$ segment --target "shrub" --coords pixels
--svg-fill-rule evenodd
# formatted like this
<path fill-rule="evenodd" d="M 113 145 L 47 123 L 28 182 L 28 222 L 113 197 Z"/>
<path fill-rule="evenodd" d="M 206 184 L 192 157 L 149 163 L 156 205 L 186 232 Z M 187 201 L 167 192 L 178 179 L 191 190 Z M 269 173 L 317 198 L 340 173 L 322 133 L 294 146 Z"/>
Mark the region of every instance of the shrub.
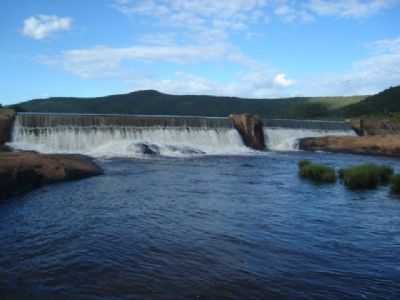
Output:
<path fill-rule="evenodd" d="M 338 173 L 340 181 L 341 180 L 343 180 L 344 179 L 345 169 L 339 169 Z"/>
<path fill-rule="evenodd" d="M 306 165 L 310 165 L 311 163 L 311 161 L 307 160 L 300 160 L 298 164 L 299 168 L 302 168 L 306 166 Z"/>
<path fill-rule="evenodd" d="M 299 164 L 299 175 L 303 178 L 305 178 L 313 181 L 319 183 L 335 183 L 337 179 L 336 176 L 335 170 L 333 168 L 320 164 L 315 164 L 308 161 L 300 161 Z"/>
<path fill-rule="evenodd" d="M 380 185 L 389 183 L 391 178 L 393 174 L 393 168 L 386 166 L 381 166 L 373 164 L 365 164 L 339 170 L 339 177 L 348 188 L 353 189 L 375 189 Z"/>
<path fill-rule="evenodd" d="M 400 195 L 400 176 L 399 174 L 392 176 L 391 185 L 391 189 L 392 193 L 399 195 Z"/>
<path fill-rule="evenodd" d="M 379 166 L 380 180 L 382 184 L 386 184 L 390 183 L 391 180 L 394 174 L 394 171 L 392 167 L 386 166 Z"/>

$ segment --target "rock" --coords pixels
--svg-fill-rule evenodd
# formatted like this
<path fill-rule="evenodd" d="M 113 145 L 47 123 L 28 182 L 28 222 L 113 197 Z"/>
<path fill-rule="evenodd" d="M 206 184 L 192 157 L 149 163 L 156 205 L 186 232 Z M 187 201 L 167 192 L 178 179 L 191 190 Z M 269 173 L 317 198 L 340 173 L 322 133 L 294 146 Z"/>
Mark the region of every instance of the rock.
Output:
<path fill-rule="evenodd" d="M 15 111 L 10 109 L 0 109 L 0 145 L 2 145 L 11 139 L 11 132 L 15 115 Z"/>
<path fill-rule="evenodd" d="M 300 139 L 299 146 L 301 150 L 312 151 L 320 151 L 337 152 L 358 154 L 377 155 L 400 157 L 400 135 L 379 135 L 375 136 L 363 136 L 359 137 L 355 136 L 333 136 L 309 138 Z"/>
<path fill-rule="evenodd" d="M 10 152 L 14 150 L 10 147 L 6 145 L 1 145 L 0 143 L 0 152 Z"/>
<path fill-rule="evenodd" d="M 260 119 L 256 116 L 248 114 L 233 114 L 229 116 L 234 126 L 237 130 L 241 136 L 243 141 L 246 146 L 256 150 L 265 150 L 266 148 L 263 128 L 263 124 Z"/>
<path fill-rule="evenodd" d="M 80 155 L 49 155 L 32 152 L 2 152 L 0 155 L 0 199 L 27 192 L 44 185 L 63 181 L 76 180 L 98 175 L 103 174 L 103 170 L 98 166 L 94 162 L 91 158 Z"/>
<path fill-rule="evenodd" d="M 159 147 L 157 145 L 141 143 L 135 143 L 130 145 L 129 145 L 127 149 L 128 151 L 136 154 L 145 155 L 158 155 L 160 151 Z"/>
<path fill-rule="evenodd" d="M 362 128 L 362 120 L 356 119 L 351 119 L 350 122 L 351 127 L 355 132 L 357 135 L 362 136 L 364 135 Z"/>
<path fill-rule="evenodd" d="M 138 146 L 140 149 L 142 154 L 149 155 L 155 155 L 159 154 L 160 151 L 158 146 L 156 145 L 149 145 L 142 143 L 140 144 L 138 144 Z"/>

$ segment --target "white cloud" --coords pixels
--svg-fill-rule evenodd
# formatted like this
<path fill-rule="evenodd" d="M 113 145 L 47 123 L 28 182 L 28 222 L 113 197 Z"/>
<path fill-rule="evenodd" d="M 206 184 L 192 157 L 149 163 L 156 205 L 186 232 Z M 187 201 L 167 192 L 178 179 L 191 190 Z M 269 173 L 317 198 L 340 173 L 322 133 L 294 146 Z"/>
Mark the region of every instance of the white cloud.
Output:
<path fill-rule="evenodd" d="M 287 78 L 285 73 L 278 73 L 274 78 L 273 82 L 274 82 L 275 85 L 282 87 L 288 87 L 294 84 L 294 81 Z"/>
<path fill-rule="evenodd" d="M 40 61 L 45 64 L 61 67 L 68 72 L 85 79 L 108 78 L 117 78 L 124 81 L 135 82 L 131 85 L 131 89 L 158 89 L 164 92 L 179 94 L 207 94 L 252 97 L 262 97 L 283 95 L 283 91 L 294 84 L 293 80 L 287 78 L 286 74 L 268 69 L 229 44 L 220 43 L 209 46 L 195 45 L 140 45 L 124 48 L 100 47 L 85 49 L 77 49 L 66 51 L 55 57 L 41 57 Z M 180 72 L 171 77 L 154 79 L 143 74 L 138 74 L 132 67 L 128 68 L 129 62 L 149 62 L 148 73 L 157 69 L 158 63 L 166 63 L 175 64 L 175 67 L 184 67 L 189 64 L 195 65 L 222 66 L 226 63 L 232 64 L 237 72 L 231 75 L 230 81 L 226 82 L 213 81 L 197 75 Z"/>
<path fill-rule="evenodd" d="M 167 32 L 165 33 L 152 33 L 143 35 L 141 39 L 140 38 L 140 42 L 146 45 L 163 45 L 161 46 L 173 45 L 175 44 L 177 39 L 177 35 L 175 33 Z"/>
<path fill-rule="evenodd" d="M 151 21 L 160 20 L 162 25 L 177 27 L 177 32 L 162 29 L 160 33 L 144 36 L 137 44 L 130 47 L 98 47 L 68 50 L 55 57 L 42 58 L 42 63 L 54 65 L 82 78 L 89 79 L 108 77 L 126 80 L 129 76 L 132 89 L 158 89 L 165 92 L 180 94 L 208 94 L 253 97 L 268 97 L 294 95 L 335 95 L 369 93 L 384 88 L 393 83 L 400 82 L 400 38 L 377 41 L 368 46 L 373 50 L 368 57 L 356 62 L 341 74 L 317 74 L 309 78 L 299 78 L 293 79 L 282 70 L 266 68 L 264 64 L 244 54 L 229 42 L 230 34 L 237 31 L 251 36 L 251 26 L 256 23 L 265 22 L 269 15 L 274 15 L 287 22 L 309 22 L 320 16 L 331 16 L 356 18 L 369 16 L 393 5 L 397 0 L 308 0 L 304 1 L 288 0 L 232 0 L 228 1 L 204 0 L 114 0 L 114 6 L 123 13 L 151 17 Z M 160 78 L 159 76 L 149 77 L 136 71 L 132 62 L 149 62 L 148 75 L 159 68 L 157 64 L 175 64 L 174 70 L 188 64 L 198 66 L 208 63 L 207 70 L 228 62 L 235 72 L 230 79 L 223 82 L 192 74 L 181 72 Z M 39 34 L 35 38 L 43 38 L 55 30 Z"/>
<path fill-rule="evenodd" d="M 133 14 L 156 18 L 165 25 L 181 27 L 188 30 L 203 31 L 221 31 L 226 34 L 230 32 L 245 30 L 250 30 L 251 25 L 255 24 L 268 23 L 272 14 L 286 22 L 311 22 L 318 16 L 332 16 L 357 18 L 370 16 L 398 4 L 399 0 L 228 0 L 230 1 L 209 0 L 114 0 L 114 7 L 126 14 Z"/>
<path fill-rule="evenodd" d="M 300 7 L 298 7 L 292 3 L 287 3 L 287 1 L 285 0 L 281 0 L 277 5 L 274 11 L 274 14 L 279 17 L 284 21 L 286 22 L 290 22 L 299 21 L 305 23 L 314 21 L 314 16 L 311 14 L 306 10 Z"/>
<path fill-rule="evenodd" d="M 72 25 L 72 19 L 67 17 L 63 17 L 44 15 L 39 15 L 37 16 L 32 16 L 24 20 L 24 25 L 22 31 L 22 33 L 26 36 L 37 40 L 41 40 L 58 31 L 65 31 L 70 29 Z"/>
<path fill-rule="evenodd" d="M 128 82 L 131 89 L 157 89 L 164 92 L 174 94 L 208 94 L 226 96 L 237 96 L 255 98 L 277 97 L 298 95 L 309 96 L 327 96 L 372 94 L 380 91 L 390 86 L 398 85 L 400 81 L 400 36 L 399 38 L 387 39 L 376 41 L 367 46 L 371 50 L 370 55 L 363 59 L 357 61 L 347 70 L 342 73 L 332 74 L 316 74 L 310 77 L 293 80 L 284 73 L 264 70 L 257 68 L 248 67 L 244 73 L 238 76 L 234 76 L 228 81 L 218 81 L 195 75 L 181 72 L 167 78 L 140 77 Z"/>
<path fill-rule="evenodd" d="M 228 32 L 245 30 L 250 25 L 267 19 L 267 15 L 264 9 L 270 0 L 231 0 L 227 1 L 205 0 L 172 0 L 168 1 L 160 0 L 114 0 L 114 7 L 126 14 L 134 14 L 157 18 L 164 25 L 173 26 L 192 31 L 210 33 L 218 33 L 220 37 Z"/>
<path fill-rule="evenodd" d="M 390 86 L 394 86 L 400 84 L 400 38 L 395 38 L 376 41 L 367 46 L 371 49 L 370 55 L 363 59 L 356 61 L 349 70 L 345 71 L 341 74 L 331 74 L 316 76 L 312 78 L 305 79 L 298 85 L 303 87 L 302 93 L 309 95 L 345 95 L 370 94 L 378 92 Z"/>
<path fill-rule="evenodd" d="M 172 77 L 167 79 L 143 78 L 130 81 L 130 89 L 134 90 L 151 89 L 156 89 L 165 93 L 176 94 L 211 95 L 255 98 L 278 97 L 287 95 L 287 91 L 276 85 L 275 82 L 276 75 L 271 74 L 264 72 L 251 72 L 227 82 L 223 82 L 212 80 L 196 75 L 179 72 Z"/>
<path fill-rule="evenodd" d="M 180 46 L 176 45 L 140 45 L 124 48 L 100 47 L 85 49 L 78 49 L 66 51 L 57 57 L 42 58 L 41 62 L 61 67 L 73 74 L 85 79 L 93 79 L 101 77 L 117 78 L 121 80 L 130 81 L 132 89 L 158 89 L 165 92 L 180 94 L 207 94 L 252 97 L 270 97 L 296 95 L 314 96 L 321 95 L 333 95 L 371 94 L 400 82 L 400 38 L 386 39 L 373 42 L 367 46 L 371 53 L 363 59 L 357 61 L 347 70 L 334 74 L 315 74 L 311 77 L 291 79 L 286 73 L 267 68 L 230 45 L 225 43 L 216 44 L 211 46 L 189 45 Z M 162 78 L 158 76 L 152 77 L 137 72 L 125 63 L 136 62 L 149 62 L 148 74 L 157 74 L 157 63 L 164 63 L 175 64 L 174 68 L 181 68 L 189 64 L 194 65 L 223 66 L 224 63 L 228 63 L 240 72 L 233 73 L 228 81 L 221 82 L 192 74 L 180 73 Z M 132 85 L 132 78 L 136 79 Z"/>
<path fill-rule="evenodd" d="M 389 8 L 398 2 L 397 0 L 333 0 L 310 0 L 308 6 L 309 10 L 314 13 L 321 16 L 329 16 L 350 17 L 354 17 L 356 18 L 369 16 L 376 13 L 380 12 L 382 10 Z"/>
<path fill-rule="evenodd" d="M 182 64 L 191 64 L 208 62 L 213 61 L 215 62 L 224 58 L 229 52 L 229 48 L 222 44 L 210 46 L 196 46 L 152 45 L 136 46 L 124 48 L 101 47 L 97 47 L 86 49 L 77 49 L 65 51 L 59 57 L 42 57 L 41 62 L 48 64 L 61 66 L 67 71 L 86 79 L 91 79 L 99 77 L 115 76 L 119 74 L 123 68 L 124 62 L 134 61 Z"/>
<path fill-rule="evenodd" d="M 158 40 L 156 35 L 150 35 L 142 39 L 143 44 L 139 44 L 129 47 L 111 47 L 99 46 L 91 48 L 73 49 L 65 51 L 56 56 L 43 56 L 39 57 L 39 62 L 50 65 L 62 67 L 67 71 L 86 79 L 93 79 L 99 77 L 115 77 L 124 72 L 127 68 L 127 63 L 134 62 L 148 63 L 149 67 L 157 67 L 159 63 L 175 64 L 175 66 L 188 65 L 202 65 L 207 64 L 216 66 L 228 63 L 232 66 L 240 69 L 244 72 L 251 71 L 266 71 L 266 66 L 241 52 L 239 49 L 226 42 L 221 42 L 198 44 L 185 44 L 181 45 L 174 41 L 173 34 L 164 40 L 160 37 Z M 150 44 L 149 40 L 155 42 Z"/>
<path fill-rule="evenodd" d="M 400 53 L 400 37 L 396 38 L 379 40 L 374 42 L 369 45 L 369 47 L 373 52 L 377 54 L 382 53 Z"/>

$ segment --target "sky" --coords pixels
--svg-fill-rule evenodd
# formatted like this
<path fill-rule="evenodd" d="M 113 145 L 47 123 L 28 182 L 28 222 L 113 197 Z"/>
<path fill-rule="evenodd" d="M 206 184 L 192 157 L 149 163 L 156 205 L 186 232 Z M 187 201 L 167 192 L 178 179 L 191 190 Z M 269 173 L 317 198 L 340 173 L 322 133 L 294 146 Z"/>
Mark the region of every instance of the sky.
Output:
<path fill-rule="evenodd" d="M 92 97 L 150 89 L 172 94 L 201 94 L 263 98 L 299 96 L 332 96 L 370 94 L 400 84 L 400 0 L 150 0 L 0 0 L 0 103 L 9 104 L 31 99 L 58 96 Z"/>

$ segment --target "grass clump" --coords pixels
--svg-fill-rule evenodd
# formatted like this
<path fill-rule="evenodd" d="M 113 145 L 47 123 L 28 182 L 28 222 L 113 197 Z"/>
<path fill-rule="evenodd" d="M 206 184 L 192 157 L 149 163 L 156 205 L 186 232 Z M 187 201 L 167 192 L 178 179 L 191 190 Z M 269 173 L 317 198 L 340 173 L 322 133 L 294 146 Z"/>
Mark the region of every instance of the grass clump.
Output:
<path fill-rule="evenodd" d="M 308 160 L 300 160 L 298 164 L 299 168 L 302 168 L 306 166 L 311 164 L 312 162 Z"/>
<path fill-rule="evenodd" d="M 300 177 L 311 180 L 318 183 L 335 183 L 337 180 L 336 174 L 334 169 L 328 166 L 327 166 L 320 164 L 315 164 L 309 161 L 305 160 L 299 162 L 299 173 Z"/>
<path fill-rule="evenodd" d="M 392 177 L 394 172 L 391 167 L 372 164 L 365 164 L 339 170 L 339 177 L 345 185 L 349 188 L 354 190 L 361 189 L 374 189 L 381 185 L 388 184 Z"/>
<path fill-rule="evenodd" d="M 391 185 L 391 191 L 393 194 L 400 195 L 400 176 L 399 174 L 392 176 Z"/>

